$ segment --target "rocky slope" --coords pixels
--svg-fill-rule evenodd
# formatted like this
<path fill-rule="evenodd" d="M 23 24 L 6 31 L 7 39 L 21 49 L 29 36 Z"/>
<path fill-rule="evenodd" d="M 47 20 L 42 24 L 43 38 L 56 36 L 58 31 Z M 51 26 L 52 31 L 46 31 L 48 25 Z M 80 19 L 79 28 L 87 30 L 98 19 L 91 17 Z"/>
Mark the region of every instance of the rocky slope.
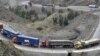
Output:
<path fill-rule="evenodd" d="M 3 41 L 2 47 L 0 44 L 0 56 L 24 56 L 24 54 L 19 50 L 14 47 L 11 42 L 7 41 Z"/>

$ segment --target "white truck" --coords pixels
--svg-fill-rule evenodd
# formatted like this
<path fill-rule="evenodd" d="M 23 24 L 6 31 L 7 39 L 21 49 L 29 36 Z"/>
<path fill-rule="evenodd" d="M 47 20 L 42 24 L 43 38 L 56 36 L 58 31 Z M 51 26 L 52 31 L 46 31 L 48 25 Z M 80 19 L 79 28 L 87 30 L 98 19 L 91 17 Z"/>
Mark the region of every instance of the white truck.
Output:
<path fill-rule="evenodd" d="M 88 4 L 89 8 L 98 8 L 98 6 L 96 5 L 91 5 L 93 4 L 89 5 Z"/>
<path fill-rule="evenodd" d="M 98 39 L 90 39 L 92 40 L 84 41 L 76 41 L 74 44 L 74 48 L 79 49 L 83 48 L 87 48 L 99 45 L 100 44 L 100 40 Z"/>

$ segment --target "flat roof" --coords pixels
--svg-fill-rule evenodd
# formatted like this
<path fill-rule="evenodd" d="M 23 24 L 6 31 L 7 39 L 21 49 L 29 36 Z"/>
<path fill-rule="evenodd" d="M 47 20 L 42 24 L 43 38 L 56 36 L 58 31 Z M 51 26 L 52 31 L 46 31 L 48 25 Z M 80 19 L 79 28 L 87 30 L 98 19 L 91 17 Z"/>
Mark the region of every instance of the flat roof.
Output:
<path fill-rule="evenodd" d="M 38 38 L 29 36 L 23 35 L 17 35 L 20 37 L 28 38 L 35 39 L 40 39 Z"/>
<path fill-rule="evenodd" d="M 9 27 L 5 27 L 4 30 L 6 30 L 16 34 L 18 34 L 18 32 L 17 32 L 13 29 Z"/>

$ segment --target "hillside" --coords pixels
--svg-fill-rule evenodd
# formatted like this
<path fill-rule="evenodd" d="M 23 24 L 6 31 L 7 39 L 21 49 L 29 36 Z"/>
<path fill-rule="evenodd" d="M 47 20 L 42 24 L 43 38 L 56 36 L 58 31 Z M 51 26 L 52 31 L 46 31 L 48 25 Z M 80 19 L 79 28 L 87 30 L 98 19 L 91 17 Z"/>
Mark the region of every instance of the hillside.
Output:
<path fill-rule="evenodd" d="M 38 20 L 36 17 L 36 21 L 33 22 L 33 21 L 25 19 L 26 18 L 21 18 L 21 17 L 8 10 L 3 8 L 4 9 L 1 9 L 0 13 L 1 19 L 0 17 L 1 22 L 6 23 L 4 24 L 8 25 L 16 31 L 17 31 L 23 34 L 31 36 L 40 37 L 38 38 L 48 37 L 55 38 L 55 37 L 64 39 L 64 38 L 68 39 L 72 39 L 77 38 L 85 39 L 86 36 L 87 38 L 89 34 L 92 30 L 94 26 L 95 28 L 95 25 L 98 19 L 98 17 L 90 13 L 86 12 L 75 11 L 71 10 L 67 10 L 63 12 L 64 11 L 60 11 L 53 13 L 47 17 L 46 17 L 42 20 Z M 9 13 L 6 13 L 7 12 Z M 92 22 L 89 22 L 90 21 Z"/>
<path fill-rule="evenodd" d="M 7 41 L 3 41 L 3 43 L 4 44 L 0 45 L 0 56 L 24 56 L 24 54 L 19 50 L 14 47 L 11 42 Z"/>

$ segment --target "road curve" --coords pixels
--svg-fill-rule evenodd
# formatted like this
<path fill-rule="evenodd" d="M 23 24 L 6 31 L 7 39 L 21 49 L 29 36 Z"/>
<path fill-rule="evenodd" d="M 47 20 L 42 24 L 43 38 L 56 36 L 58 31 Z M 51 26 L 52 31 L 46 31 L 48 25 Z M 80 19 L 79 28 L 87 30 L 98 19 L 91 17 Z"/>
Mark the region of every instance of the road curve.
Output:
<path fill-rule="evenodd" d="M 27 47 L 19 45 L 14 44 L 15 47 L 21 50 L 33 52 L 37 52 L 46 53 L 66 53 L 67 55 L 68 51 L 69 51 L 71 50 L 65 49 L 61 49 L 63 50 L 57 49 L 51 49 L 37 48 Z M 75 9 L 76 7 L 76 10 L 81 10 L 88 11 L 92 10 L 86 6 L 76 6 L 62 7 L 57 6 L 54 8 L 59 9 L 60 7 L 60 9 L 64 8 L 68 8 Z M 72 52 L 87 52 L 91 51 L 100 50 L 100 46 L 95 46 L 97 47 L 90 47 L 92 48 L 78 50 L 72 49 Z M 98 26 L 93 36 L 93 38 L 98 38 L 99 40 L 100 30 L 100 21 L 98 25 Z M 0 39 L 8 41 L 7 40 L 9 39 L 7 39 L 1 35 L 0 36 L 1 36 Z M 94 14 L 100 16 L 100 14 L 97 12 L 98 13 L 94 13 Z M 40 6 L 42 5 L 38 5 L 38 7 Z M 35 4 L 34 6 L 36 6 Z M 98 15 L 98 14 L 99 14 L 99 15 Z"/>
<path fill-rule="evenodd" d="M 59 53 L 57 54 L 61 53 L 61 54 L 70 52 L 70 51 L 71 50 L 71 52 L 87 52 L 93 51 L 100 50 L 100 45 L 92 47 L 87 49 L 88 48 L 84 49 L 80 49 L 80 50 L 75 49 L 53 49 L 41 48 L 35 48 L 23 46 L 18 45 L 14 44 L 15 47 L 21 50 L 26 51 L 33 52 L 46 53 Z"/>
<path fill-rule="evenodd" d="M 15 47 L 21 50 L 26 51 L 32 52 L 45 53 L 62 53 L 60 54 L 66 53 L 67 55 L 68 51 L 66 50 L 54 49 L 42 48 L 34 48 L 25 46 L 21 46 L 16 44 L 14 44 Z"/>
<path fill-rule="evenodd" d="M 66 54 L 71 50 L 71 52 L 77 52 L 75 53 L 80 52 L 86 52 L 93 51 L 100 50 L 100 45 L 98 46 L 93 47 L 86 49 L 88 48 L 84 49 L 79 49 L 81 50 L 74 49 L 53 49 L 41 48 L 36 48 L 24 46 L 20 45 L 14 44 L 15 47 L 23 51 L 35 52 L 42 53 L 55 53 L 60 54 L 58 53 L 65 54 Z M 7 41 L 10 40 L 4 37 L 4 36 L 0 35 L 0 39 Z"/>
<path fill-rule="evenodd" d="M 50 49 L 36 48 L 27 47 L 16 45 L 14 44 L 16 48 L 23 50 L 35 52 L 48 53 L 68 53 L 69 49 L 62 49 L 64 50 L 57 49 L 59 50 L 55 49 Z M 71 52 L 88 52 L 93 51 L 100 50 L 100 45 L 98 46 L 93 47 L 86 49 L 82 49 L 78 50 L 74 49 L 71 49 Z M 99 37 L 100 33 L 100 20 L 99 23 L 94 34 L 92 38 L 96 38 L 100 39 Z M 95 12 L 92 14 L 98 15 L 100 18 L 100 13 L 99 15 L 100 12 Z M 85 7 L 88 8 L 87 11 L 90 11 L 90 9 L 91 8 Z M 78 6 L 74 6 L 77 7 L 78 9 Z M 80 9 L 80 6 L 79 7 Z M 70 6 L 70 8 L 71 8 L 71 7 Z"/>

